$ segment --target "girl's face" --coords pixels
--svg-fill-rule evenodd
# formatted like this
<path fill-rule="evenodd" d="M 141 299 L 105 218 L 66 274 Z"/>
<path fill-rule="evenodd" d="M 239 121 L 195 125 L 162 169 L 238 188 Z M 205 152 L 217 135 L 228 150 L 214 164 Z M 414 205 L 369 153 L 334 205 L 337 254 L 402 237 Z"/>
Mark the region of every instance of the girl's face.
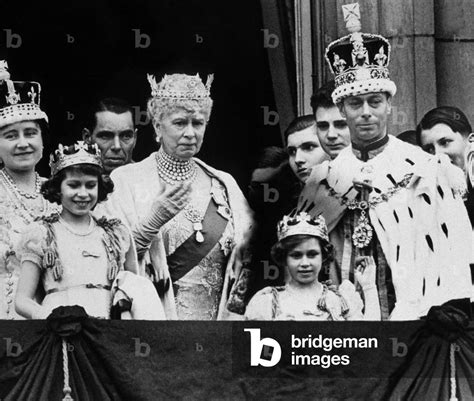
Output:
<path fill-rule="evenodd" d="M 63 211 L 74 217 L 80 217 L 89 214 L 96 204 L 98 200 L 98 177 L 93 175 L 88 175 L 72 171 L 67 171 L 66 176 L 62 182 L 60 187 L 61 193 L 61 203 L 63 207 Z"/>
<path fill-rule="evenodd" d="M 288 252 L 286 259 L 287 268 L 291 278 L 295 282 L 301 284 L 310 284 L 317 280 L 322 264 L 322 252 L 319 240 L 316 238 L 311 238 L 305 240 Z"/>

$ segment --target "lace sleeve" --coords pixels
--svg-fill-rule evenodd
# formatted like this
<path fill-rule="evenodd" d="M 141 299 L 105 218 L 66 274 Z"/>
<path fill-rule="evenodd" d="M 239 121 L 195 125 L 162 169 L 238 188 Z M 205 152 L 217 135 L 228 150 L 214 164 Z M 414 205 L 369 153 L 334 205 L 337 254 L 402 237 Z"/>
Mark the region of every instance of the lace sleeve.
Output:
<path fill-rule="evenodd" d="M 22 235 L 19 248 L 21 262 L 26 261 L 31 261 L 39 267 L 43 268 L 43 259 L 46 247 L 47 230 L 42 223 L 32 223 L 26 227 Z"/>

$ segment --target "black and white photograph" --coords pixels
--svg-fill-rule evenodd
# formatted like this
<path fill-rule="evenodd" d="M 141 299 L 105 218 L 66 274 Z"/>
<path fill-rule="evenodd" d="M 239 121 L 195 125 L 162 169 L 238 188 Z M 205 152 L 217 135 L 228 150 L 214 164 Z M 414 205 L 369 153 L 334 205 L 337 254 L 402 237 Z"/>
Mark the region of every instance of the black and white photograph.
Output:
<path fill-rule="evenodd" d="M 466 401 L 474 399 L 474 122 L 474 2 L 470 0 L 248 0 L 237 2 L 213 0 L 103 0 L 63 3 L 22 1 L 0 4 L 0 401 L 306 400 L 388 400 Z"/>

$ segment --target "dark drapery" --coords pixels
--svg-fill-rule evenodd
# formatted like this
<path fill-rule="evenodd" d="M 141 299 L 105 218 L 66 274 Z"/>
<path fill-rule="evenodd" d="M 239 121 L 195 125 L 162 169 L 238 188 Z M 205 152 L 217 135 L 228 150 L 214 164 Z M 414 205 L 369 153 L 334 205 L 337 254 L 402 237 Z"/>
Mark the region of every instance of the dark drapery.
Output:
<path fill-rule="evenodd" d="M 66 338 L 68 345 L 68 362 L 72 395 L 75 400 L 170 400 L 188 397 L 195 399 L 247 399 L 252 400 L 275 399 L 383 399 L 444 400 L 449 398 L 450 384 L 449 344 L 455 340 L 459 348 L 455 353 L 458 400 L 471 400 L 474 393 L 474 322 L 457 310 L 448 309 L 438 310 L 423 322 L 300 322 L 180 322 L 112 321 L 88 319 L 80 307 L 57 308 L 47 321 L 3 321 L 0 328 L 2 340 L 0 351 L 0 398 L 7 400 L 61 400 L 64 382 L 62 340 Z M 262 331 L 262 337 L 273 337 L 280 342 L 284 353 L 289 354 L 284 341 L 292 334 L 331 337 L 377 337 L 379 341 L 378 349 L 342 351 L 350 354 L 351 362 L 348 366 L 336 366 L 325 369 L 313 367 L 289 366 L 285 358 L 274 368 L 249 367 L 249 336 L 243 329 L 259 327 Z M 398 344 L 409 344 L 407 355 L 398 351 Z"/>
<path fill-rule="evenodd" d="M 279 117 L 279 126 L 282 137 L 284 132 L 290 123 L 297 115 L 296 104 L 297 100 L 296 77 L 295 45 L 294 8 L 293 2 L 289 0 L 278 0 L 274 1 L 260 0 L 262 11 L 263 21 L 262 38 L 269 62 L 269 70 L 271 78 L 276 109 Z M 274 142 L 270 144 L 278 144 Z"/>

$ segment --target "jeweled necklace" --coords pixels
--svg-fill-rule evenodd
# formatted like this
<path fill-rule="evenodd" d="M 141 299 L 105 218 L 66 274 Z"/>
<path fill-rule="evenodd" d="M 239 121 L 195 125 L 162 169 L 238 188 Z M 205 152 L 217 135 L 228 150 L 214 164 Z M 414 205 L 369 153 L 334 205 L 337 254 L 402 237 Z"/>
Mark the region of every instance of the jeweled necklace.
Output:
<path fill-rule="evenodd" d="M 156 154 L 156 158 L 158 174 L 165 182 L 172 184 L 189 180 L 193 182 L 196 177 L 197 173 L 197 166 L 195 161 L 193 159 L 184 161 L 168 155 L 161 147 Z"/>
<path fill-rule="evenodd" d="M 91 234 L 94 231 L 95 227 L 95 222 L 93 218 L 91 216 L 90 219 L 89 226 L 86 232 L 79 232 L 73 229 L 71 225 L 67 222 L 60 216 L 59 219 L 60 224 L 64 226 L 67 231 L 74 235 L 79 236 L 87 236 Z"/>
<path fill-rule="evenodd" d="M 41 182 L 38 172 L 35 173 L 35 189 L 34 193 L 27 192 L 20 190 L 13 179 L 10 175 L 5 169 L 1 169 L 0 171 L 5 181 L 12 191 L 25 198 L 30 199 L 37 199 L 40 194 L 41 188 Z"/>
<path fill-rule="evenodd" d="M 25 222 L 31 222 L 35 220 L 37 216 L 46 213 L 48 202 L 41 196 L 39 196 L 40 192 L 41 184 L 38 174 L 36 172 L 35 196 L 22 196 L 23 191 L 20 191 L 13 180 L 3 168 L 0 172 L 0 177 L 6 187 L 14 199 L 13 201 L 14 207 L 18 214 L 22 217 Z M 38 214 L 33 213 L 31 207 L 25 203 L 25 199 L 41 199 L 41 208 Z"/>

